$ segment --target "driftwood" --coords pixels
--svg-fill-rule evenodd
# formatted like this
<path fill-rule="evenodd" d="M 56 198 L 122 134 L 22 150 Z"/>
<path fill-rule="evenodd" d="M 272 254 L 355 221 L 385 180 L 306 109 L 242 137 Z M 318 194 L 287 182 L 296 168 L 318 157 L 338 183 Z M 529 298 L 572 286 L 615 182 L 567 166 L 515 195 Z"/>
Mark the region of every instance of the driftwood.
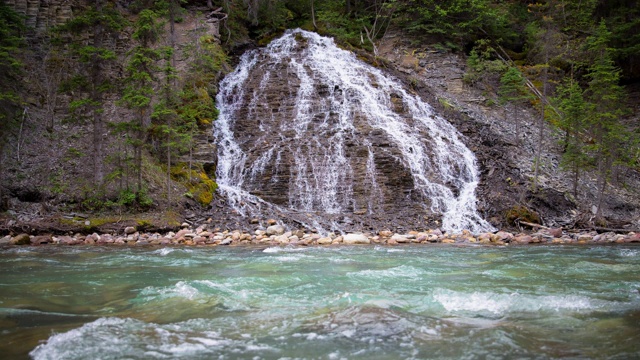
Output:
<path fill-rule="evenodd" d="M 550 228 L 548 227 L 543 225 L 532 223 L 527 222 L 523 221 L 519 221 L 518 223 L 524 225 L 535 228 L 548 229 Z"/>
<path fill-rule="evenodd" d="M 595 230 L 599 232 L 610 232 L 621 233 L 626 232 L 624 233 L 633 232 L 637 233 L 640 232 L 640 229 L 625 229 L 615 228 L 597 227 L 593 227 L 589 229 L 585 229 L 585 231 L 590 230 Z"/>

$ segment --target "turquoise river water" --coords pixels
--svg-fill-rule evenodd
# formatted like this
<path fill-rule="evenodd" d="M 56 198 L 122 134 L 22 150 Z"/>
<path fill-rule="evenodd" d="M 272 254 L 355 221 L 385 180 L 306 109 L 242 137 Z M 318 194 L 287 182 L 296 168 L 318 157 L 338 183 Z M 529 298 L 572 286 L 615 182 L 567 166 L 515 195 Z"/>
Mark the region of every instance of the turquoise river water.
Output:
<path fill-rule="evenodd" d="M 619 359 L 640 358 L 640 246 L 566 246 L 464 247 L 425 245 L 421 246 L 376 247 L 244 248 L 163 248 L 45 247 L 0 249 L 0 358 L 70 359 L 522 359 L 568 358 Z"/>

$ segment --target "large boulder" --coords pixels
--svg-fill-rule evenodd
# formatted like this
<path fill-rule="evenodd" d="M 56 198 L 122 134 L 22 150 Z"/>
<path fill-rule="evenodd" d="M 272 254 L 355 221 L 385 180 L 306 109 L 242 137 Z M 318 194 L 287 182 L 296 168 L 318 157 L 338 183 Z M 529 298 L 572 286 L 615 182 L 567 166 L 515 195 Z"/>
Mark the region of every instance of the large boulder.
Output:
<path fill-rule="evenodd" d="M 29 235 L 27 234 L 19 234 L 11 239 L 10 244 L 15 245 L 30 245 L 31 243 L 31 239 Z"/>
<path fill-rule="evenodd" d="M 269 226 L 266 230 L 266 235 L 270 236 L 273 235 L 283 235 L 285 231 L 285 228 L 281 225 L 271 225 L 273 226 Z"/>
<path fill-rule="evenodd" d="M 362 234 L 347 234 L 343 236 L 343 243 L 346 244 L 350 245 L 363 244 L 370 244 L 370 241 L 368 237 Z"/>

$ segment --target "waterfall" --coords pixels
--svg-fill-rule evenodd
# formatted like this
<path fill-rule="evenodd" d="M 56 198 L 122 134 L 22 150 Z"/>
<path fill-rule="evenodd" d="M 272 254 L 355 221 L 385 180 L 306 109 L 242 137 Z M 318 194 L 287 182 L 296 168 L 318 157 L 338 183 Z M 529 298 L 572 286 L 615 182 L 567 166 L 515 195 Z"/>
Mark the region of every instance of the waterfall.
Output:
<path fill-rule="evenodd" d="M 385 219 L 396 213 L 411 218 L 415 224 L 430 216 L 441 216 L 441 228 L 457 233 L 464 229 L 479 232 L 494 229 L 477 213 L 475 192 L 479 179 L 475 156 L 463 143 L 461 134 L 448 122 L 436 114 L 430 106 L 380 70 L 357 59 L 353 53 L 338 48 L 331 39 L 298 29 L 290 30 L 265 48 L 249 51 L 243 55 L 237 68 L 222 81 L 216 100 L 220 113 L 214 129 L 218 150 L 217 180 L 220 191 L 240 214 L 255 216 L 264 211 L 275 211 L 281 214 L 303 214 L 308 223 L 317 226 L 340 227 L 334 220 L 342 216 Z"/>

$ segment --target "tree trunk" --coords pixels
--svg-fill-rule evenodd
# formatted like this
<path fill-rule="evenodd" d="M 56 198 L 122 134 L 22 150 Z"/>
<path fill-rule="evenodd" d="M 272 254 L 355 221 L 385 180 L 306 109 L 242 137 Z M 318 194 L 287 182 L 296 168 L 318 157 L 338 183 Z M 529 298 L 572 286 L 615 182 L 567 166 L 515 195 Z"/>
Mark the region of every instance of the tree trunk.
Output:
<path fill-rule="evenodd" d="M 573 188 L 573 194 L 576 201 L 578 200 L 578 190 L 577 192 L 578 187 L 579 175 L 580 169 L 577 163 L 575 164 L 574 165 L 574 169 Z"/>
<path fill-rule="evenodd" d="M 171 142 L 172 138 L 171 134 L 172 128 L 172 115 L 167 116 L 167 200 L 171 200 L 171 153 L 172 149 Z M 170 14 L 170 45 L 172 49 L 171 57 L 170 62 L 171 60 L 172 71 L 174 71 L 176 67 L 175 52 L 175 17 L 176 5 L 175 0 L 171 0 Z M 167 106 L 169 107 L 173 106 L 171 99 L 171 93 L 176 89 L 176 78 L 174 77 L 172 81 L 167 83 L 167 93 L 166 98 Z M 211 0 L 208 0 L 207 4 L 210 9 L 212 8 Z"/>
<path fill-rule="evenodd" d="M 541 102 L 541 111 L 540 118 L 538 126 L 538 141 L 536 149 L 535 164 L 534 176 L 533 185 L 533 190 L 535 193 L 538 189 L 538 180 L 540 163 L 541 159 L 542 143 L 544 136 L 545 109 L 546 94 L 548 77 L 548 61 L 549 55 L 547 50 L 545 54 L 545 65 L 543 79 L 543 88 Z"/>
<path fill-rule="evenodd" d="M 3 127 L 1 124 L 0 126 L 0 173 L 3 173 L 4 169 L 4 157 L 3 159 L 4 153 L 4 140 Z M 3 189 L 4 189 L 2 184 L 0 182 L 0 211 L 4 211 L 7 210 L 8 206 L 7 199 L 5 199 L 5 195 Z"/>
<path fill-rule="evenodd" d="M 607 173 L 609 170 L 611 165 L 609 160 L 607 156 L 601 153 L 600 154 L 600 158 L 598 162 L 598 168 L 599 172 L 598 181 L 598 193 L 597 208 L 595 216 L 598 220 L 602 215 L 602 205 L 608 181 L 607 177 Z"/>
<path fill-rule="evenodd" d="M 102 66 L 102 60 L 98 54 L 94 54 L 92 61 L 91 81 L 92 80 L 91 98 L 93 102 L 92 108 L 93 126 L 93 150 L 94 172 L 94 177 L 95 185 L 99 188 L 103 183 L 104 176 L 103 161 L 103 143 L 102 138 L 104 131 L 104 125 L 102 113 L 102 94 L 100 88 L 103 81 Z M 94 26 L 93 31 L 94 48 L 98 49 L 102 48 L 103 44 L 104 29 L 102 24 L 99 20 Z M 102 0 L 96 0 L 96 10 L 99 15 L 102 11 Z"/>
<path fill-rule="evenodd" d="M 318 30 L 315 17 L 315 13 L 314 0 L 311 0 L 311 11 L 313 27 L 314 27 L 314 31 L 316 31 Z"/>
<path fill-rule="evenodd" d="M 519 106 L 516 102 L 516 104 L 514 104 L 514 114 L 515 128 L 516 144 L 518 147 L 521 143 L 520 125 L 519 112 Z"/>
<path fill-rule="evenodd" d="M 207 6 L 208 8 L 213 10 L 214 6 L 213 8 L 212 0 L 207 0 Z"/>

